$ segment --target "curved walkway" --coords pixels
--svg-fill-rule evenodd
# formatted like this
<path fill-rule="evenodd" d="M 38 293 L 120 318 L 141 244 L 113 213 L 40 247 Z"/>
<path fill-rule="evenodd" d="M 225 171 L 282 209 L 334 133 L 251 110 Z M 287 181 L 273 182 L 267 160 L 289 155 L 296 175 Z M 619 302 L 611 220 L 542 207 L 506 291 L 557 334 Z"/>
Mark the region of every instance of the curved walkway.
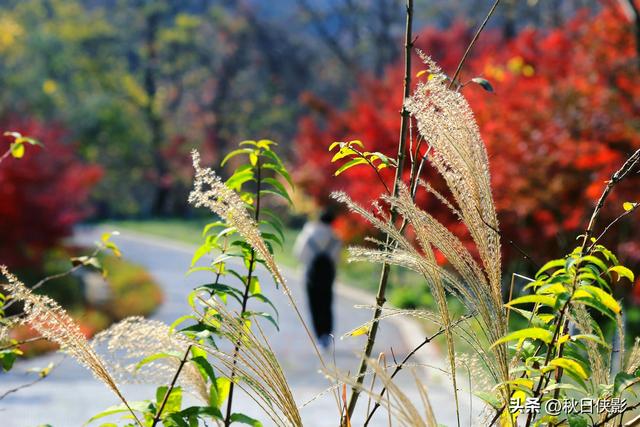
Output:
<path fill-rule="evenodd" d="M 0 393 L 32 380 L 35 374 L 24 372 L 33 367 L 43 367 L 52 361 L 62 361 L 50 376 L 40 383 L 8 396 L 0 402 L 0 426 L 5 427 L 29 427 L 47 424 L 57 427 L 79 427 L 93 415 L 118 402 L 111 392 L 71 359 L 55 354 L 17 363 L 13 371 L 8 374 L 0 374 Z M 186 274 L 195 247 L 125 231 L 112 239 L 120 246 L 124 257 L 147 268 L 164 290 L 165 302 L 152 317 L 169 323 L 190 310 L 185 298 L 190 290 L 209 279 L 205 273 Z M 299 405 L 311 399 L 327 387 L 327 381 L 318 371 L 320 367 L 306 336 L 285 297 L 263 273 L 263 291 L 280 310 L 280 332 L 269 328 L 270 343 L 282 364 Z M 399 361 L 424 338 L 420 328 L 410 320 L 398 319 L 381 323 L 374 355 L 385 351 L 388 360 L 392 360 L 391 347 Z M 337 337 L 370 319 L 371 313 L 366 309 L 354 309 L 355 304 L 371 304 L 374 298 L 367 293 L 338 284 L 335 308 Z M 451 426 L 455 425 L 454 411 L 449 383 L 446 377 L 435 370 L 422 370 L 418 372 L 429 388 L 429 395 L 439 423 Z M 338 414 L 334 400 L 328 395 L 324 395 L 300 409 L 306 426 L 314 427 L 337 426 Z M 362 348 L 364 336 L 336 340 L 335 360 L 339 369 L 353 372 L 357 367 L 358 353 Z M 422 409 L 411 373 L 407 370 L 398 375 L 397 384 L 408 392 L 417 408 Z M 122 386 L 128 400 L 141 400 L 154 397 L 153 386 Z M 301 309 L 307 312 L 302 286 L 294 272 L 285 270 L 289 285 Z M 442 359 L 433 346 L 428 346 L 419 352 L 416 363 L 443 366 Z M 97 229 L 83 229 L 76 234 L 78 243 L 90 245 L 100 237 Z M 248 397 L 241 396 L 236 400 L 239 409 L 264 421 L 264 417 L 255 412 Z M 379 410 L 370 426 L 386 426 L 385 411 Z M 465 425 L 470 425 L 469 405 L 461 408 Z M 362 420 L 357 417 L 353 421 L 354 426 L 362 425 Z M 366 399 L 362 399 L 361 409 L 366 406 Z"/>

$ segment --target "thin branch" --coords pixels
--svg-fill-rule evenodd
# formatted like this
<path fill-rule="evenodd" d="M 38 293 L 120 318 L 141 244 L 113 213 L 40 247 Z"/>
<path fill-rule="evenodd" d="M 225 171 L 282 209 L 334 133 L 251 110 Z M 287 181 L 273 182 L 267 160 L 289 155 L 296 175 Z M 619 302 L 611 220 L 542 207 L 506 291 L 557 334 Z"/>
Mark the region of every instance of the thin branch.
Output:
<path fill-rule="evenodd" d="M 56 362 L 58 363 L 50 365 L 47 369 L 40 372 L 38 378 L 28 383 L 19 386 L 9 390 L 0 395 L 0 400 L 2 400 L 9 395 L 16 392 L 21 390 L 32 386 L 38 383 L 47 377 L 48 377 L 50 373 L 60 362 Z"/>
<path fill-rule="evenodd" d="M 186 350 L 184 355 L 172 380 L 170 386 L 164 396 L 161 404 L 154 418 L 152 423 L 152 427 L 156 426 L 160 420 L 162 413 L 171 394 L 177 382 L 179 376 L 183 368 L 186 363 L 189 356 L 192 345 L 189 345 Z"/>
<path fill-rule="evenodd" d="M 1 163 L 7 158 L 8 158 L 11 153 L 11 151 L 10 149 L 8 150 L 0 156 L 0 163 Z"/>
<path fill-rule="evenodd" d="M 11 394 L 19 391 L 26 388 L 33 386 L 43 380 L 47 376 L 39 376 L 39 377 L 32 381 L 9 390 L 0 395 L 0 400 L 2 400 L 6 397 Z"/>
<path fill-rule="evenodd" d="M 405 357 L 400 364 L 397 364 L 393 372 L 390 377 L 390 381 L 403 369 L 406 364 L 420 349 L 445 332 L 446 328 L 442 327 L 437 332 L 432 335 L 427 337 L 409 353 Z M 379 402 L 376 402 L 366 418 L 364 426 L 367 427 L 373 415 L 381 405 Z M 470 315 L 464 315 L 449 327 L 452 328 L 473 316 Z M 379 394 L 380 401 L 388 388 L 384 386 Z"/>
<path fill-rule="evenodd" d="M 640 162 L 640 148 L 630 156 L 620 169 L 615 172 L 612 176 L 599 199 L 593 212 L 587 228 L 584 234 L 581 252 L 584 254 L 589 240 L 593 232 L 596 221 L 605 202 L 610 193 L 616 185 L 624 179 Z"/>
<path fill-rule="evenodd" d="M 402 103 L 399 141 L 396 162 L 397 167 L 393 185 L 393 197 L 397 194 L 404 169 L 407 132 L 410 120 L 409 112 L 406 108 L 405 101 L 410 97 L 411 83 L 411 55 L 413 47 L 412 27 L 413 21 L 413 0 L 406 0 L 406 19 L 404 52 L 405 56 L 405 65 L 403 85 L 403 96 Z M 367 362 L 371 355 L 375 341 L 379 322 L 379 318 L 382 312 L 382 307 L 386 301 L 385 296 L 389 272 L 389 265 L 385 263 L 382 267 L 376 300 L 376 308 L 374 312 L 373 319 L 359 367 L 356 383 L 352 388 L 347 411 L 348 418 L 352 418 L 364 379 L 364 374 L 367 368 Z M 391 221 L 395 222 L 397 218 L 397 213 L 394 209 L 391 214 Z M 388 243 L 391 236 L 387 236 Z"/>
<path fill-rule="evenodd" d="M 625 211 L 617 217 L 610 223 L 608 224 L 600 234 L 594 241 L 590 246 L 587 251 L 588 254 L 600 240 L 617 222 L 626 216 L 632 214 L 636 209 L 640 207 L 640 203 L 636 203 L 631 210 Z"/>
<path fill-rule="evenodd" d="M 17 347 L 21 345 L 30 343 L 46 339 L 46 338 L 42 336 L 37 336 L 39 337 L 33 337 L 28 339 L 20 340 L 22 341 L 17 341 L 11 344 L 1 347 L 0 346 L 0 351 L 2 351 Z"/>
<path fill-rule="evenodd" d="M 484 20 L 476 32 L 473 38 L 467 48 L 461 60 L 458 65 L 449 85 L 450 90 L 455 83 L 456 79 L 458 78 L 462 68 L 467 59 L 468 56 L 479 37 L 481 33 L 484 29 L 489 20 L 495 11 L 501 0 L 495 0 L 490 10 L 486 16 Z"/>
<path fill-rule="evenodd" d="M 41 280 L 31 287 L 31 290 L 36 290 L 41 287 L 48 282 L 54 280 L 62 278 L 68 276 L 81 268 L 87 265 L 80 263 L 68 270 L 60 273 L 45 277 Z M 94 250 L 94 252 L 89 255 L 89 258 L 94 258 L 102 251 L 103 247 L 100 246 Z M 14 304 L 16 300 L 10 300 L 4 307 L 5 310 L 10 307 Z"/>

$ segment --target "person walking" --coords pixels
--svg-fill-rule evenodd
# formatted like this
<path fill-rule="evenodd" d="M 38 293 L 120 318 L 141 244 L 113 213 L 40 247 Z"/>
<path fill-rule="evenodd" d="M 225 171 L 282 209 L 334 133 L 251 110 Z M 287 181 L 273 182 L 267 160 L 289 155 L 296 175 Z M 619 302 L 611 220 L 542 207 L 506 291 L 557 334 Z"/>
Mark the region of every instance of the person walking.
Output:
<path fill-rule="evenodd" d="M 294 248 L 294 253 L 302 263 L 304 267 L 306 292 L 312 319 L 313 328 L 319 344 L 326 350 L 331 343 L 331 335 L 333 331 L 333 313 L 332 309 L 333 297 L 333 285 L 336 274 L 336 267 L 340 257 L 341 247 L 341 242 L 334 232 L 331 226 L 336 217 L 332 210 L 326 210 L 320 215 L 319 220 L 306 223 L 296 241 Z"/>

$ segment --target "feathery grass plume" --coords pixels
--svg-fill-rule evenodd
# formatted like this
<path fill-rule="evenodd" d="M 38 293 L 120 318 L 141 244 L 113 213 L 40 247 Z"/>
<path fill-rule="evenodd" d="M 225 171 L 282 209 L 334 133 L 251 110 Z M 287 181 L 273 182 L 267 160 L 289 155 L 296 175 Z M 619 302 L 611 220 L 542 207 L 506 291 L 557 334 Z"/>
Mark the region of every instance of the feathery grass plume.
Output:
<path fill-rule="evenodd" d="M 258 322 L 254 321 L 257 331 L 257 335 L 249 324 L 233 313 L 223 304 L 215 298 L 205 298 L 198 297 L 205 311 L 213 309 L 216 319 L 212 325 L 218 328 L 218 333 L 225 337 L 231 342 L 242 342 L 235 358 L 217 349 L 200 345 L 211 357 L 218 362 L 213 364 L 219 369 L 229 374 L 233 370 L 237 379 L 241 381 L 237 385 L 246 392 L 271 419 L 277 426 L 302 426 L 302 420 L 296 403 L 281 366 Z M 211 318 L 206 312 L 198 313 L 202 322 L 208 322 Z"/>
<path fill-rule="evenodd" d="M 19 321 L 23 324 L 27 324 L 37 331 L 45 338 L 58 344 L 61 350 L 72 357 L 79 363 L 85 367 L 99 380 L 112 390 L 130 411 L 140 425 L 139 421 L 118 387 L 115 380 L 105 366 L 104 362 L 91 346 L 75 322 L 59 304 L 47 296 L 35 294 L 28 288 L 14 275 L 9 272 L 6 266 L 2 265 L 0 271 L 4 277 L 8 280 L 8 284 L 4 284 L 4 288 L 7 292 L 8 296 L 17 301 L 23 302 L 25 316 Z"/>
<path fill-rule="evenodd" d="M 592 340 L 584 340 L 591 370 L 591 378 L 594 384 L 609 384 L 608 361 L 605 360 L 602 353 L 599 349 L 597 343 Z M 584 306 L 576 304 L 573 308 L 573 313 L 570 320 L 576 325 L 580 333 L 588 335 L 594 334 L 592 323 L 593 320 Z"/>
<path fill-rule="evenodd" d="M 192 152 L 193 166 L 195 170 L 194 187 L 189 195 L 188 202 L 196 207 L 206 207 L 232 225 L 245 240 L 260 256 L 278 284 L 282 286 L 287 295 L 291 293 L 281 272 L 263 239 L 257 223 L 247 210 L 245 203 L 235 191 L 227 186 L 215 172 L 208 168 L 202 168 L 200 164 L 200 154 L 194 149 Z"/>
<path fill-rule="evenodd" d="M 489 350 L 490 345 L 506 333 L 506 322 L 495 314 L 503 310 L 501 300 L 498 305 L 492 296 L 486 276 L 462 243 L 442 225 L 425 212 L 416 207 L 405 187 L 400 186 L 397 197 L 382 197 L 409 222 L 419 240 L 420 249 L 401 234 L 394 224 L 375 215 L 351 200 L 346 194 L 339 192 L 332 194 L 336 200 L 347 205 L 350 210 L 361 215 L 381 231 L 390 235 L 392 239 L 392 244 L 380 242 L 381 248 L 377 249 L 358 247 L 349 247 L 349 262 L 360 261 L 386 263 L 410 269 L 422 275 L 434 294 L 434 286 L 440 287 L 457 297 L 476 318 L 478 325 L 475 329 L 467 328 L 456 328 L 460 335 L 478 354 L 496 383 L 502 382 L 508 374 L 508 365 L 506 352 L 497 346 Z M 459 275 L 452 273 L 437 263 L 434 257 L 426 256 L 421 247 L 429 248 L 428 244 L 440 250 Z M 444 308 L 444 304 L 439 304 L 439 308 Z M 433 280 L 438 276 L 442 280 Z"/>
<path fill-rule="evenodd" d="M 640 337 L 635 337 L 634 344 L 629 354 L 629 356 L 625 366 L 625 373 L 632 374 L 637 371 L 640 367 Z"/>
<path fill-rule="evenodd" d="M 92 343 L 94 350 L 102 352 L 105 363 L 118 381 L 125 383 L 168 384 L 174 376 L 188 347 L 193 343 L 180 334 L 175 334 L 169 326 L 162 322 L 137 316 L 127 318 L 113 325 L 95 336 Z M 189 391 L 206 403 L 209 399 L 208 385 L 193 362 L 187 361 L 182 368 L 178 381 L 182 388 Z M 170 356 L 146 361 L 144 360 L 156 354 L 165 354 Z"/>
<path fill-rule="evenodd" d="M 219 176 L 212 170 L 208 168 L 203 169 L 200 164 L 200 156 L 197 150 L 192 150 L 193 165 L 195 170 L 194 187 L 189 196 L 189 202 L 196 207 L 206 207 L 227 221 L 231 225 L 235 227 L 238 232 L 262 259 L 275 280 L 282 288 L 304 329 L 322 366 L 328 368 L 311 332 L 303 317 L 282 273 L 268 249 L 263 239 L 256 221 L 252 218 L 240 196 L 233 190 L 226 186 Z M 339 403 L 338 392 L 334 392 L 334 399 Z"/>
<path fill-rule="evenodd" d="M 359 390 L 388 411 L 390 418 L 402 426 L 413 427 L 438 427 L 433 416 L 433 412 L 428 399 L 422 401 L 425 405 L 426 418 L 422 416 L 410 398 L 401 388 L 396 385 L 384 366 L 374 359 L 368 359 L 367 364 L 370 371 L 373 372 L 380 382 L 387 390 L 385 397 L 381 397 L 380 394 L 365 387 L 361 384 L 357 382 L 355 377 L 335 371 L 324 371 L 326 375 L 341 383 L 346 384 Z M 414 375 L 416 381 L 419 385 L 419 390 L 423 385 L 418 378 Z M 422 389 L 421 394 L 425 391 Z"/>
<path fill-rule="evenodd" d="M 457 91 L 449 90 L 446 77 L 431 58 L 421 53 L 431 78 L 419 84 L 414 94 L 406 101 L 406 108 L 416 119 L 420 133 L 433 149 L 431 161 L 445 180 L 449 189 L 454 197 L 464 221 L 477 247 L 490 283 L 494 298 L 501 303 L 501 255 L 499 234 L 488 228 L 487 223 L 496 230 L 499 228 L 491 190 L 488 157 L 473 113 L 465 98 Z"/>
<path fill-rule="evenodd" d="M 486 363 L 496 383 L 509 380 L 509 368 L 506 345 L 494 346 L 487 355 L 490 345 L 507 333 L 507 322 L 502 300 L 499 226 L 491 192 L 488 157 L 472 112 L 467 102 L 460 93 L 448 88 L 446 76 L 428 56 L 422 55 L 431 76 L 426 82 L 420 83 L 414 95 L 406 101 L 406 108 L 415 117 L 421 135 L 433 150 L 430 160 L 444 179 L 455 201 L 455 207 L 437 192 L 435 196 L 451 209 L 467 227 L 477 250 L 480 260 L 479 264 L 460 239 L 434 218 L 416 206 L 409 190 L 401 184 L 397 196 L 385 195 L 381 199 L 403 217 L 414 230 L 418 247 L 408 240 L 387 218 L 376 215 L 354 203 L 343 193 L 336 193 L 333 198 L 347 204 L 351 210 L 361 215 L 393 240 L 391 244 L 382 244 L 380 249 L 350 248 L 351 259 L 388 263 L 406 267 L 421 273 L 430 287 L 445 325 L 450 324 L 445 291 L 449 291 L 459 298 L 471 313 L 476 314 L 480 333 L 484 335 L 482 340 L 469 334 L 468 338 Z M 437 264 L 434 253 L 436 249 L 443 254 L 457 275 L 452 274 Z M 455 367 L 452 332 L 446 327 L 450 361 L 455 383 Z"/>

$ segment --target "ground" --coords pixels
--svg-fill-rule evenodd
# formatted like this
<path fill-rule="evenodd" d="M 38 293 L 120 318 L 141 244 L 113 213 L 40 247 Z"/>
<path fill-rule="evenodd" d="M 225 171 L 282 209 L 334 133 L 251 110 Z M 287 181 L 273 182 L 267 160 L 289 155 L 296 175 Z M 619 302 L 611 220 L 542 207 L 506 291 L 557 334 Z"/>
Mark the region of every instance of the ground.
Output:
<path fill-rule="evenodd" d="M 56 354 L 18 363 L 11 373 L 0 375 L 0 393 L 34 379 L 34 374 L 25 372 L 30 368 L 46 366 L 50 361 L 62 361 L 50 376 L 40 383 L 8 396 L 0 402 L 0 420 L 3 427 L 29 427 L 47 424 L 57 427 L 70 427 L 81 426 L 93 415 L 118 402 L 115 396 L 71 358 Z M 125 231 L 115 239 L 126 258 L 147 268 L 164 290 L 165 302 L 152 317 L 169 323 L 190 310 L 186 298 L 189 291 L 199 284 L 207 283 L 208 277 L 199 273 L 185 277 L 195 246 L 147 237 Z M 319 372 L 320 366 L 310 344 L 285 296 L 263 277 L 263 290 L 280 310 L 280 331 L 268 329 L 270 343 L 282 364 L 298 404 L 302 405 L 327 388 L 329 384 Z M 374 355 L 384 352 L 391 361 L 391 347 L 397 358 L 401 358 L 423 339 L 422 330 L 408 320 L 382 322 Z M 353 308 L 358 304 L 370 304 L 373 300 L 371 296 L 344 286 L 339 286 L 335 305 L 336 321 L 336 337 L 367 321 L 371 315 L 370 310 Z M 447 378 L 436 370 L 420 368 L 416 373 L 428 384 L 430 398 L 439 423 L 450 426 L 455 425 L 455 411 Z M 314 427 L 335 426 L 338 415 L 334 401 L 327 393 L 302 408 L 301 412 L 305 425 Z M 354 372 L 364 337 L 336 339 L 335 359 L 339 369 Z M 144 385 L 126 386 L 122 387 L 126 397 L 132 401 L 154 397 L 153 387 Z M 301 309 L 307 313 L 302 286 L 295 271 L 286 271 L 288 282 Z M 444 367 L 441 355 L 435 347 L 428 347 L 420 352 L 415 362 Z M 237 409 L 261 419 L 266 418 L 253 410 L 250 397 L 239 394 Z M 399 386 L 406 391 L 415 390 L 415 383 L 410 369 L 397 376 Z M 91 243 L 99 237 L 98 229 L 83 229 L 78 232 L 76 238 L 80 243 Z M 470 406 L 462 404 L 462 425 L 470 425 Z M 386 426 L 385 412 L 380 410 L 371 426 Z M 420 399 L 416 392 L 408 392 L 414 404 L 421 410 Z M 353 421 L 354 426 L 362 425 L 362 420 L 356 417 Z M 367 405 L 363 399 L 362 409 Z"/>

